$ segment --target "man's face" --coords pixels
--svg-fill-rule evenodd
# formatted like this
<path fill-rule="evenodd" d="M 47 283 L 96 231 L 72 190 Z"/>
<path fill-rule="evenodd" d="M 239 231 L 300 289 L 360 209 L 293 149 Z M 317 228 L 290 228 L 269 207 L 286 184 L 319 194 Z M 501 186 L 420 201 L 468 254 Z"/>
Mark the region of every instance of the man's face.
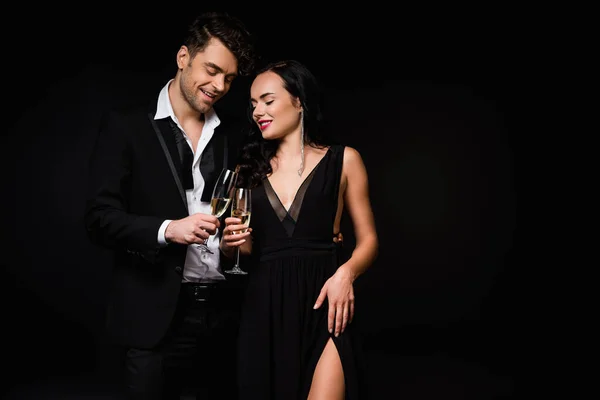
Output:
<path fill-rule="evenodd" d="M 209 111 L 217 101 L 229 91 L 232 82 L 238 75 L 238 63 L 232 52 L 219 40 L 212 37 L 203 52 L 198 52 L 192 60 L 188 50 L 184 45 L 179 51 L 177 58 L 178 65 L 181 70 L 180 90 L 183 96 L 192 109 L 203 114 Z"/>

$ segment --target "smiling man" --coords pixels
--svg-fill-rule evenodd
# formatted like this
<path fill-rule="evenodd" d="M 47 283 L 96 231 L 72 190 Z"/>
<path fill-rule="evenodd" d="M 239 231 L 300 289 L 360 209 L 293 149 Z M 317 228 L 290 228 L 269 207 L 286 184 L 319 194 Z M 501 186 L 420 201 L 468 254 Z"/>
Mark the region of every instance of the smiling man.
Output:
<path fill-rule="evenodd" d="M 225 279 L 221 265 L 219 220 L 210 213 L 211 191 L 222 168 L 235 168 L 237 152 L 234 138 L 241 135 L 234 122 L 220 118 L 214 108 L 215 103 L 228 93 L 236 76 L 250 74 L 254 66 L 254 54 L 251 36 L 239 20 L 224 13 L 208 13 L 200 16 L 190 26 L 188 35 L 176 55 L 177 73 L 164 86 L 150 105 L 126 110 L 112 110 L 104 117 L 90 163 L 89 189 L 85 217 L 86 228 L 92 242 L 114 250 L 114 265 L 107 314 L 107 331 L 123 355 L 124 386 L 129 399 L 179 399 L 182 386 L 199 386 L 204 398 L 235 398 L 236 389 L 230 373 L 235 370 L 235 344 L 242 283 Z"/>

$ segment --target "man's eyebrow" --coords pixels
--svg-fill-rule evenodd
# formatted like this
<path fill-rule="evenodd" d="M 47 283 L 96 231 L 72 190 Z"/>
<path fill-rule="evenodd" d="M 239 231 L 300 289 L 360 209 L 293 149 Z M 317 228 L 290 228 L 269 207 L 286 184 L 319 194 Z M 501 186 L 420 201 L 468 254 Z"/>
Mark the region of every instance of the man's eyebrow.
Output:
<path fill-rule="evenodd" d="M 215 69 L 219 72 L 222 73 L 224 72 L 222 68 L 216 64 L 215 64 L 211 62 L 205 62 L 205 65 L 208 67 Z M 230 76 L 237 76 L 237 74 L 233 73 L 231 73 L 227 75 Z"/>

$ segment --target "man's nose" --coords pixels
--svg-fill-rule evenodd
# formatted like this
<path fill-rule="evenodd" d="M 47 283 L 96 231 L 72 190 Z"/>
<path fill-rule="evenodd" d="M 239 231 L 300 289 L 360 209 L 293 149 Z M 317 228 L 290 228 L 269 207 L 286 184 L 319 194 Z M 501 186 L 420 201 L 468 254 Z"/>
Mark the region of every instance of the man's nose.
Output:
<path fill-rule="evenodd" d="M 219 92 L 219 93 L 223 93 L 224 92 L 225 84 L 224 77 L 223 77 L 219 75 L 214 78 L 212 83 L 215 90 Z"/>

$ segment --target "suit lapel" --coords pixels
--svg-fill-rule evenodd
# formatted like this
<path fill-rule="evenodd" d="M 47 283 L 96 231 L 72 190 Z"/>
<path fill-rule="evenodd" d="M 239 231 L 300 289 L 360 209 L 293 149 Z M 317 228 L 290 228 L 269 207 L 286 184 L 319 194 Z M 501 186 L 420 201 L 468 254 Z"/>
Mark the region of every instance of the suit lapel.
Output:
<path fill-rule="evenodd" d="M 226 122 L 222 120 L 220 125 L 216 128 L 214 134 L 204 150 L 199 161 L 199 168 L 205 183 L 203 191 L 201 195 L 201 201 L 210 202 L 213 188 L 222 169 L 226 167 L 232 168 L 229 158 L 230 152 L 227 135 L 229 129 Z M 149 109 L 148 117 L 152 125 L 166 157 L 181 198 L 186 210 L 188 209 L 187 200 L 181 177 L 181 162 L 178 149 L 168 119 L 163 119 L 155 120 L 154 116 L 156 104 L 153 104 L 154 110 Z"/>
<path fill-rule="evenodd" d="M 211 139 L 204 150 L 201 157 L 199 165 L 200 171 L 205 182 L 204 189 L 200 200 L 210 202 L 213 188 L 222 169 L 226 167 L 228 155 L 226 130 L 222 128 L 222 124 L 216 128 Z"/>
<path fill-rule="evenodd" d="M 187 211 L 187 200 L 180 177 L 180 172 L 181 164 L 176 144 L 168 120 L 166 119 L 155 120 L 152 114 L 149 112 L 148 117 L 153 127 L 157 137 L 160 143 L 170 168 L 181 198 L 185 208 Z"/>

